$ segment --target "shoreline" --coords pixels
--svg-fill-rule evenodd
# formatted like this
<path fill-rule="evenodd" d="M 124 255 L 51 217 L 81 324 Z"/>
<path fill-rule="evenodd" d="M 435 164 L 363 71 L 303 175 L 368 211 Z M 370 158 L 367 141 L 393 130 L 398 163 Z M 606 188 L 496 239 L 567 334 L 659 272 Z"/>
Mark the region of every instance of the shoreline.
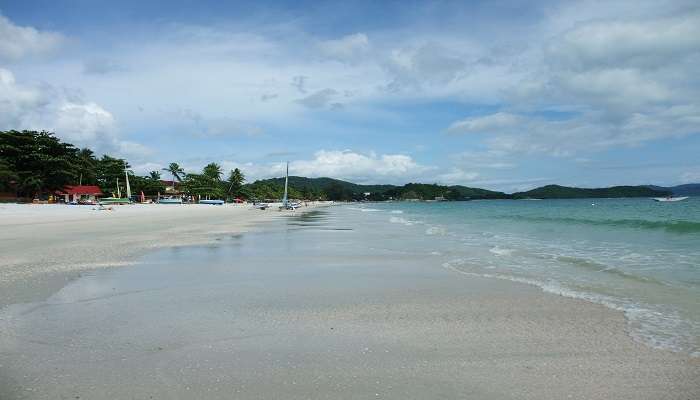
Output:
<path fill-rule="evenodd" d="M 625 314 L 600 304 L 546 292 L 533 285 L 494 278 L 457 276 L 455 271 L 436 266 L 435 270 L 422 271 L 424 260 L 412 260 L 419 268 L 407 270 L 409 277 L 396 277 L 398 282 L 386 283 L 389 295 L 368 291 L 367 296 L 379 296 L 379 304 L 351 298 L 348 302 L 341 291 L 338 300 L 334 294 L 325 301 L 339 301 L 334 311 L 322 311 L 327 305 L 323 300 L 311 309 L 305 304 L 300 315 L 269 311 L 274 321 L 293 320 L 315 331 L 330 318 L 338 329 L 361 332 L 360 338 L 378 336 L 377 340 L 406 341 L 421 355 L 438 359 L 447 372 L 460 368 L 451 352 L 461 354 L 464 366 L 485 368 L 484 372 L 472 371 L 468 378 L 494 388 L 499 386 L 500 375 L 489 377 L 489 371 L 510 375 L 514 382 L 539 392 L 534 398 L 557 398 L 577 388 L 592 397 L 582 397 L 574 392 L 574 398 L 608 398 L 609 393 L 626 393 L 621 389 L 591 388 L 590 378 L 613 374 L 601 384 L 625 386 L 627 396 L 614 398 L 683 398 L 690 393 L 700 393 L 700 384 L 692 386 L 700 377 L 700 360 L 686 355 L 649 347 L 629 336 Z M 54 240 L 49 247 L 34 244 L 24 247 L 35 250 L 34 260 L 45 260 L 40 251 L 52 255 L 54 264 L 34 264 L 27 274 L 12 273 L 9 280 L 4 272 L 25 264 L 16 264 L 8 269 L 4 261 L 13 257 L 11 252 L 0 252 L 0 308 L 12 304 L 43 300 L 85 272 L 102 268 L 125 266 L 147 253 L 147 260 L 164 254 L 164 248 L 189 247 L 184 253 L 202 251 L 228 235 L 233 237 L 248 232 L 268 233 L 267 224 L 292 213 L 254 210 L 239 206 L 197 206 L 190 210 L 165 209 L 147 219 L 140 211 L 118 213 L 121 209 L 100 220 L 74 215 L 58 215 L 41 225 L 45 231 L 61 226 L 87 230 L 91 233 L 80 244 L 62 252 L 56 252 L 56 248 L 66 244 L 66 235 Z M 36 220 L 19 215 L 0 222 L 3 232 L 12 231 L 15 236 L 32 232 L 32 243 L 49 234 L 36 232 Z M 59 260 L 70 260 L 76 252 L 90 245 L 100 247 L 89 255 L 104 262 L 89 269 L 83 264 L 60 265 Z M 146 231 L 158 240 L 148 240 L 132 226 L 138 222 L 160 225 Z M 407 282 L 415 282 L 411 275 L 417 273 L 423 283 L 408 293 L 403 293 Z M 115 243 L 104 241 L 116 234 L 130 236 Z M 4 235 L 0 240 L 4 249 L 16 249 Z M 397 272 L 392 265 L 382 268 L 384 274 Z M 298 337 L 295 330 L 286 333 L 286 328 L 277 334 Z M 450 375 L 439 370 L 434 372 L 444 380 Z M 262 323 L 253 317 L 248 329 Z M 388 332 L 371 332 L 375 324 Z M 324 290 L 317 294 L 321 300 L 330 293 Z M 120 246 L 132 246 L 126 254 L 120 250 Z M 315 209 L 309 206 L 297 212 L 300 214 Z M 311 285 L 311 294 L 324 285 Z M 417 333 L 425 339 L 424 343 L 412 337 Z M 628 392 L 634 384 L 641 385 L 636 391 Z M 15 301 L 24 295 L 29 296 L 26 301 Z M 185 235 L 167 239 L 162 235 Z M 442 293 L 445 284 L 453 288 Z M 411 392 L 405 392 L 403 397 L 411 398 Z M 579 381 L 582 372 L 586 385 Z M 431 276 L 426 282 L 422 274 Z M 451 381 L 448 386 L 459 386 Z M 501 398 L 487 395 L 483 398 Z"/>
<path fill-rule="evenodd" d="M 13 304 L 40 301 L 83 274 L 93 270 L 131 265 L 140 257 L 154 250 L 171 247 L 206 245 L 228 235 L 235 235 L 258 229 L 267 222 L 292 213 L 288 211 L 278 211 L 273 203 L 267 210 L 252 209 L 250 205 L 225 204 L 221 206 L 192 204 L 180 205 L 137 204 L 112 206 L 112 211 L 96 210 L 94 206 L 46 205 L 3 203 L 0 207 L 0 308 Z M 303 214 L 318 207 L 327 207 L 330 203 L 317 202 L 294 211 Z"/>

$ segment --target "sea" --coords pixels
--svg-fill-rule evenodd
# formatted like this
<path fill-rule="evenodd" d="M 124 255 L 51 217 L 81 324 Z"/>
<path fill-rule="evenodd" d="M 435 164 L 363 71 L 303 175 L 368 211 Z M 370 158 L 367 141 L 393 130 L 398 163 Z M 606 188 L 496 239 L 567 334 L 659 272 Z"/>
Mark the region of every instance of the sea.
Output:
<path fill-rule="evenodd" d="M 493 200 L 458 202 L 409 202 L 363 203 L 336 207 L 337 218 L 349 221 L 353 228 L 385 232 L 385 240 L 376 240 L 367 246 L 390 252 L 432 256 L 431 265 L 452 270 L 461 274 L 507 280 L 537 286 L 546 292 L 600 304 L 623 312 L 628 322 L 628 333 L 634 339 L 650 346 L 700 356 L 700 197 L 683 201 L 660 203 L 647 198 L 623 199 Z"/>

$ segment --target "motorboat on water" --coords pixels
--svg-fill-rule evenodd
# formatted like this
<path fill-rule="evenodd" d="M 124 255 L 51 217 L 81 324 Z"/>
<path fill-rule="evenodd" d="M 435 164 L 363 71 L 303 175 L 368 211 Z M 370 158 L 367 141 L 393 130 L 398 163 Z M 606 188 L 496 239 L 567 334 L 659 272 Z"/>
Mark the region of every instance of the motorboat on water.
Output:
<path fill-rule="evenodd" d="M 677 197 L 670 196 L 666 197 L 652 198 L 654 201 L 659 202 L 675 202 L 684 200 L 688 199 L 688 196 L 681 196 Z"/>

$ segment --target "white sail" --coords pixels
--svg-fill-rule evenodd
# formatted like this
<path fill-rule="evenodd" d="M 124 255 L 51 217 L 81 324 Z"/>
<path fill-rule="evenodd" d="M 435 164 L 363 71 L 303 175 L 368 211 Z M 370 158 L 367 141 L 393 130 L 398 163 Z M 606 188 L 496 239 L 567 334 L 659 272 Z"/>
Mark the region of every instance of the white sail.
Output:
<path fill-rule="evenodd" d="M 128 174 L 126 170 L 125 169 L 126 185 L 127 199 L 131 199 L 131 193 L 129 181 Z"/>
<path fill-rule="evenodd" d="M 288 203 L 288 178 L 289 166 L 289 162 L 287 162 L 286 167 L 285 185 L 284 190 L 284 194 L 282 202 L 284 207 L 287 207 Z"/>

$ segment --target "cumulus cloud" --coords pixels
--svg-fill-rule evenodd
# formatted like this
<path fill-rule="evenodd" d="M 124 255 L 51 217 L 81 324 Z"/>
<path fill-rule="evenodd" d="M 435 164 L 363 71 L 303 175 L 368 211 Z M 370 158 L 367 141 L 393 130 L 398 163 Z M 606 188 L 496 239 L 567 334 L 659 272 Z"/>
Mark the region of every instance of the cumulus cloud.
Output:
<path fill-rule="evenodd" d="M 529 73 L 521 77 L 520 84 L 511 91 L 512 95 L 503 104 L 506 111 L 471 117 L 456 121 L 446 128 L 448 132 L 457 134 L 485 133 L 481 140 L 491 149 L 506 152 L 546 153 L 558 156 L 569 156 L 579 152 L 596 151 L 623 146 L 635 146 L 654 140 L 673 138 L 700 133 L 700 105 L 698 94 L 700 78 L 694 71 L 700 58 L 700 12 L 693 10 L 674 16 L 626 18 L 617 17 L 583 19 L 554 34 L 548 42 L 542 44 L 542 53 L 533 52 L 528 66 Z M 551 110 L 565 111 L 553 116 Z"/>
<path fill-rule="evenodd" d="M 51 53 L 58 49 L 66 40 L 64 36 L 55 32 L 40 31 L 32 27 L 28 27 L 19 26 L 15 24 L 7 18 L 0 14 L 0 61 L 16 61 L 26 57 L 39 56 Z"/>
<path fill-rule="evenodd" d="M 400 92 L 406 90 L 424 89 L 428 85 L 448 85 L 456 81 L 465 70 L 467 64 L 460 56 L 457 51 L 445 47 L 437 43 L 432 42 L 415 46 L 392 49 L 384 65 L 391 77 L 391 81 L 384 88 L 391 92 Z"/>
<path fill-rule="evenodd" d="M 0 68 L 0 130 L 20 129 L 35 130 L 46 130 L 55 132 L 58 137 L 78 146 L 87 146 L 99 151 L 114 151 L 121 155 L 143 155 L 148 153 L 148 149 L 140 144 L 121 140 L 117 134 L 115 118 L 110 112 L 94 102 L 82 100 L 79 96 L 64 90 L 59 90 L 47 84 L 27 85 L 17 83 L 11 71 Z"/>
<path fill-rule="evenodd" d="M 417 162 L 411 156 L 400 154 L 391 154 L 361 153 L 349 150 L 318 150 L 311 159 L 303 159 L 290 161 L 290 175 L 313 177 L 330 177 L 360 183 L 385 183 L 389 182 L 402 183 L 423 177 L 427 174 L 436 171 L 435 167 L 423 165 Z M 283 162 L 263 164 L 250 162 L 246 163 L 239 163 L 231 161 L 223 161 L 222 166 L 226 169 L 241 168 L 250 180 L 283 176 L 287 165 Z"/>

